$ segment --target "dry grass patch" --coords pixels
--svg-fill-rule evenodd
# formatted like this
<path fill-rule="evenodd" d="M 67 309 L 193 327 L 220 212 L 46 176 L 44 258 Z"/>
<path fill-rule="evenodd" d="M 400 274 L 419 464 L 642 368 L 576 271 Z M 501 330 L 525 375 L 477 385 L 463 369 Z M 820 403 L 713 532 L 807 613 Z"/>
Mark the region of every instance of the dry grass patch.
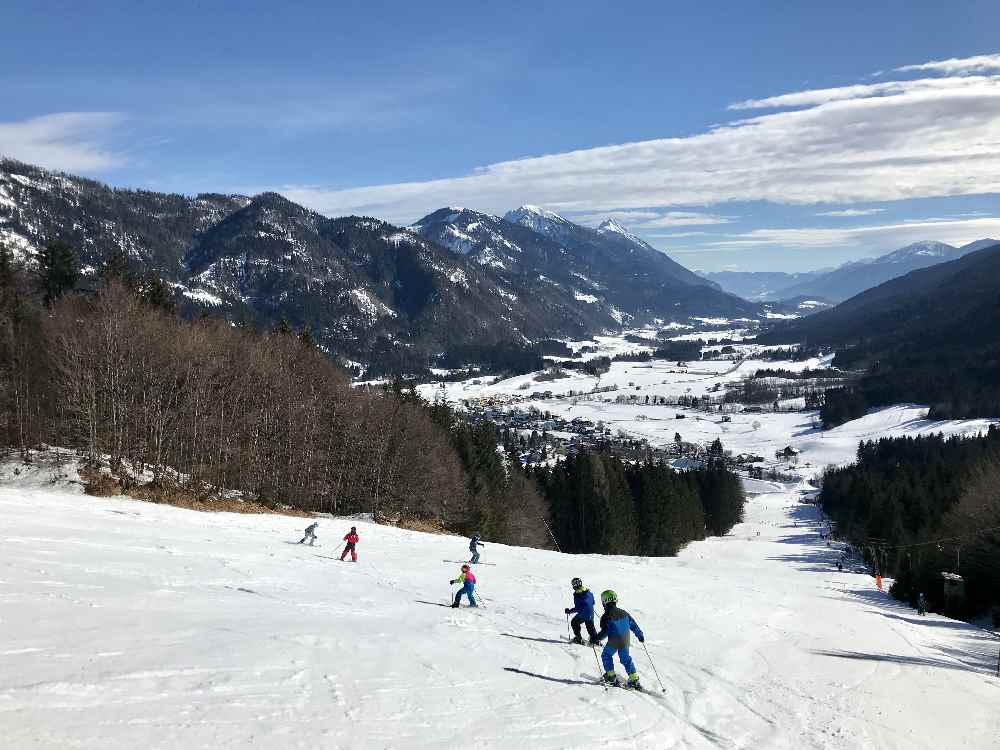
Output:
<path fill-rule="evenodd" d="M 84 483 L 84 490 L 86 494 L 94 496 L 103 497 L 119 496 L 123 494 L 120 481 L 116 478 L 108 474 L 103 473 L 91 467 L 83 466 L 78 473 Z"/>
<path fill-rule="evenodd" d="M 307 518 L 313 515 L 290 507 L 258 501 L 235 498 L 220 498 L 204 492 L 168 481 L 153 482 L 133 485 L 126 493 L 119 478 L 89 467 L 82 467 L 78 473 L 83 480 L 86 494 L 101 497 L 126 496 L 132 499 L 168 505 L 203 512 L 223 512 L 257 514 L 269 513 Z"/>
<path fill-rule="evenodd" d="M 404 518 L 392 524 L 396 527 L 408 530 L 427 533 L 438 534 L 450 534 L 440 521 L 416 519 L 417 518 Z"/>

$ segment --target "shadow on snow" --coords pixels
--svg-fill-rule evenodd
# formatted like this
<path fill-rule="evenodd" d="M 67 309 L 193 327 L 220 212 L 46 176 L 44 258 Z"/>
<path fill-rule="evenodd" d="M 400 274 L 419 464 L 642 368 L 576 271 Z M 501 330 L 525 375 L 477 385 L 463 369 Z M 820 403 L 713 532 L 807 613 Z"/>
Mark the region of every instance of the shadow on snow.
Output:
<path fill-rule="evenodd" d="M 512 667 L 505 667 L 504 671 L 532 677 L 551 682 L 568 685 L 593 685 L 597 682 L 563 678 L 558 678 L 540 674 Z"/>
<path fill-rule="evenodd" d="M 563 639 L 553 639 L 518 635 L 510 633 L 500 633 L 501 636 L 542 643 L 569 645 L 570 641 Z"/>

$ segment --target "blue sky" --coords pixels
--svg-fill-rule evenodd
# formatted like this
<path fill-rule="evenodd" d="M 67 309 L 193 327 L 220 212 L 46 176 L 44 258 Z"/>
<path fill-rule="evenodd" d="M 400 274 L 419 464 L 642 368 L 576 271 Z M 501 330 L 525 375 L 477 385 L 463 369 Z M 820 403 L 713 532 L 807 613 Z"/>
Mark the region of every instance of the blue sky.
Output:
<path fill-rule="evenodd" d="M 692 269 L 803 270 L 888 251 L 920 238 L 959 242 L 1000 234 L 1000 5 L 994 2 L 788 3 L 422 3 L 166 3 L 8 2 L 0 31 L 0 153 L 119 185 L 181 192 L 278 190 L 327 214 L 367 213 L 405 224 L 442 205 L 461 205 L 496 213 L 526 202 L 542 205 L 587 224 L 610 215 Z"/>

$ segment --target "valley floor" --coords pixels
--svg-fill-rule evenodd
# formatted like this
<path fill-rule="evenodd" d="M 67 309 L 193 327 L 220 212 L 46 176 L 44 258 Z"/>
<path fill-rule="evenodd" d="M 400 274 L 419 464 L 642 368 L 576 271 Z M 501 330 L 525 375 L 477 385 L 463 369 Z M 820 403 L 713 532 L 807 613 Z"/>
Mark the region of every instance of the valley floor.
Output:
<path fill-rule="evenodd" d="M 514 748 L 996 748 L 1000 681 L 994 675 L 998 642 L 971 626 L 932 615 L 921 617 L 877 591 L 865 573 L 835 571 L 836 552 L 819 539 L 817 508 L 801 503 L 801 488 L 755 482 L 745 521 L 728 536 L 692 544 L 675 559 L 574 556 L 489 544 L 477 573 L 486 608 L 453 610 L 442 606 L 467 550 L 464 540 L 344 520 L 320 520 L 318 547 L 298 546 L 300 518 L 203 513 L 129 500 L 91 498 L 64 488 L 9 486 L 0 490 L 0 718 L 5 746 L 14 748 Z M 596 592 L 611 587 L 642 626 L 666 690 L 662 695 L 641 645 L 632 651 L 649 695 L 601 689 L 593 651 L 565 643 L 570 578 L 577 574 Z M 353 522 L 360 528 L 359 564 L 340 563 L 338 541 Z"/>

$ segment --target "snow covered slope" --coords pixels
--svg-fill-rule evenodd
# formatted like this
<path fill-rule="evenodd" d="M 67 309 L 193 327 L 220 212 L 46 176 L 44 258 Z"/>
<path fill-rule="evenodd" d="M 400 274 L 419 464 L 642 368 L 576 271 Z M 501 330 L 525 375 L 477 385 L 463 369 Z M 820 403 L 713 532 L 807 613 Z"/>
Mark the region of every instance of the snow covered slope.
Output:
<path fill-rule="evenodd" d="M 746 521 L 726 537 L 693 544 L 675 559 L 575 556 L 489 544 L 477 572 L 486 608 L 453 610 L 443 605 L 466 549 L 465 541 L 345 520 L 320 520 L 318 548 L 298 547 L 303 519 L 269 515 L 205 514 L 130 500 L 94 498 L 33 482 L 0 489 L 0 625 L 0 724 L 10 748 L 502 748 L 995 748 L 998 683 L 991 673 L 997 644 L 973 627 L 932 616 L 921 618 L 874 590 L 867 575 L 833 569 L 836 554 L 815 535 L 816 508 L 801 504 L 798 489 L 756 482 Z M 570 579 L 579 574 L 596 591 L 612 586 L 645 631 L 667 693 L 660 694 L 645 652 L 635 643 L 636 662 L 650 695 L 601 689 L 592 650 L 564 643 Z M 339 563 L 337 541 L 353 522 L 360 528 L 359 564 Z"/>

